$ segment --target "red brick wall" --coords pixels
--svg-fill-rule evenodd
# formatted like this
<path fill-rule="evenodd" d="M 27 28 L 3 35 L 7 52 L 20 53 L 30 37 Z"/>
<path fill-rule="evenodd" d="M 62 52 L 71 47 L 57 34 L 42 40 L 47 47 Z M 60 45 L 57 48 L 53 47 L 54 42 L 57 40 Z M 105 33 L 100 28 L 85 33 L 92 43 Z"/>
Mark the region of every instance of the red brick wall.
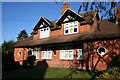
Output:
<path fill-rule="evenodd" d="M 50 31 L 50 37 L 59 36 L 63 36 L 64 34 L 64 24 L 62 24 L 61 27 L 62 28 L 58 30 L 54 30 Z M 91 28 L 91 25 L 88 24 L 82 25 L 81 26 L 79 22 L 78 25 L 79 33 L 87 32 L 91 30 L 92 26 Z M 36 39 L 40 39 L 40 30 L 38 30 L 38 33 L 33 35 L 33 39 L 35 40 Z"/>
<path fill-rule="evenodd" d="M 95 69 L 100 70 L 104 70 L 106 69 L 108 64 L 112 59 L 114 57 L 118 55 L 119 53 L 120 55 L 120 40 L 106 40 L 102 41 L 98 41 L 92 42 L 91 46 L 90 46 L 86 43 L 84 43 L 83 48 L 84 57 L 84 61 L 80 60 L 76 61 L 78 62 L 78 67 L 82 69 L 86 69 L 86 62 L 88 59 L 87 60 L 88 56 L 87 58 L 88 54 L 88 50 L 90 54 L 89 63 L 89 68 L 92 69 L 93 69 L 92 66 L 93 68 L 96 64 L 97 63 L 97 66 L 96 65 Z M 70 67 L 70 64 L 73 64 L 73 60 L 60 60 L 59 53 L 61 52 L 58 50 L 56 50 L 56 55 L 55 57 L 53 52 L 52 55 L 52 59 L 50 60 L 46 60 L 47 63 L 49 67 L 63 67 L 67 68 Z M 99 54 L 97 52 L 98 47 L 99 47 L 102 46 L 106 48 L 106 54 L 102 56 L 100 56 L 101 58 L 99 59 Z M 76 52 L 75 50 L 77 49 L 74 49 L 74 55 Z M 98 60 L 99 60 L 98 64 L 97 62 Z M 83 68 L 82 66 L 83 64 Z"/>
<path fill-rule="evenodd" d="M 118 55 L 119 53 L 120 55 L 120 39 L 116 40 L 104 40 L 102 41 L 88 42 L 92 44 L 84 43 L 83 45 L 84 61 L 79 61 L 81 60 L 76 61 L 78 62 L 78 65 L 77 66 L 82 69 L 86 69 L 86 62 L 88 59 L 88 53 L 90 53 L 89 64 L 89 68 L 92 69 L 93 69 L 92 66 L 93 68 L 96 64 L 98 60 L 99 59 L 98 65 L 95 67 L 95 69 L 100 70 L 105 70 L 107 67 L 108 62 L 110 62 L 114 56 Z M 61 60 L 60 57 L 60 50 L 56 50 L 56 56 L 55 56 L 53 51 L 52 53 L 52 59 L 48 60 L 47 58 L 46 61 L 46 62 L 49 67 L 62 67 L 66 68 L 70 67 L 71 64 L 73 64 L 74 60 Z M 24 51 L 24 60 L 26 60 L 28 54 L 27 52 L 27 48 L 25 48 L 25 53 L 23 48 L 15 48 L 14 51 L 15 51 L 14 54 L 15 61 L 22 61 L 23 59 L 23 54 L 21 54 L 21 56 L 17 56 L 19 55 L 17 54 L 20 50 L 23 53 Z M 99 55 L 98 55 L 97 51 L 98 47 L 99 47 L 102 46 L 106 48 L 106 54 L 102 56 L 100 56 L 101 57 L 100 60 L 99 58 Z M 44 61 L 41 59 L 41 55 L 42 51 L 40 51 L 40 59 L 36 61 L 36 65 L 38 61 Z M 76 49 L 74 49 L 74 54 L 76 54 Z M 83 64 L 83 68 L 82 66 Z"/>
<path fill-rule="evenodd" d="M 85 43 L 84 44 L 83 48 L 84 50 L 84 55 L 88 56 L 88 50 L 90 54 L 89 65 L 90 63 L 90 65 L 91 70 L 93 65 L 94 67 L 98 60 L 99 60 L 98 64 L 97 65 L 95 69 L 100 70 L 105 70 L 106 69 L 108 64 L 113 58 L 114 57 L 120 54 L 120 39 L 116 40 L 108 40 L 98 41 L 92 42 L 91 46 Z M 99 47 L 102 46 L 106 48 L 106 54 L 105 55 L 101 55 L 100 58 L 100 60 L 99 57 L 99 56 L 97 52 L 98 47 Z M 87 58 L 86 56 L 85 61 L 86 63 Z"/>
<path fill-rule="evenodd" d="M 38 33 L 33 35 L 33 40 L 41 39 L 40 38 L 40 30 L 38 30 Z"/>
<path fill-rule="evenodd" d="M 51 30 L 50 37 L 59 36 L 63 36 L 64 34 L 64 26 L 63 23 L 60 30 L 56 30 L 52 31 Z"/>
<path fill-rule="evenodd" d="M 60 50 L 56 50 L 56 54 L 55 56 L 53 50 L 52 53 L 52 59 L 46 59 L 46 62 L 49 67 L 53 67 L 64 68 L 62 67 L 66 68 L 69 68 L 71 63 L 73 60 L 66 60 L 60 59 Z M 43 55 L 41 55 L 42 51 L 40 51 L 40 59 L 36 61 L 36 63 L 37 65 L 37 62 L 42 61 L 43 61 L 41 56 Z M 73 51 L 75 52 L 75 50 Z M 74 53 L 74 54 L 75 54 L 76 53 Z"/>
<path fill-rule="evenodd" d="M 79 30 L 79 33 L 89 32 L 91 29 L 92 28 L 91 25 L 88 24 L 82 25 L 81 26 L 79 22 L 78 24 L 79 28 L 78 26 Z"/>
<path fill-rule="evenodd" d="M 84 61 L 78 61 L 79 65 L 77 66 L 80 68 L 86 69 L 86 62 L 88 59 L 87 60 L 88 52 L 89 52 L 91 56 L 90 57 L 89 61 L 90 67 L 90 69 L 94 69 L 91 67 L 95 66 L 96 62 L 97 63 L 99 56 L 97 52 L 97 48 L 100 46 L 101 46 L 105 47 L 107 51 L 105 55 L 100 58 L 98 63 L 95 69 L 100 70 L 105 70 L 107 66 L 107 62 L 108 62 L 113 58 L 110 56 L 115 56 L 119 54 L 120 54 L 120 41 L 119 39 L 117 40 L 107 40 L 99 41 L 91 42 L 91 45 L 88 45 L 88 43 L 84 43 L 83 45 Z M 46 60 L 47 63 L 49 67 L 70 67 L 70 64 L 74 61 L 70 60 L 60 60 L 59 55 L 60 51 L 58 50 L 56 50 L 56 55 L 55 57 L 53 52 L 52 55 L 52 59 L 50 60 Z M 22 53 L 21 56 L 17 56 L 19 55 L 17 54 L 20 50 L 23 53 L 24 53 L 24 60 L 26 60 L 28 53 L 27 54 L 27 49 L 25 49 L 25 52 L 23 48 L 15 48 L 14 51 L 14 57 L 15 61 L 22 61 L 23 59 L 23 55 Z M 64 34 L 64 26 L 62 23 L 62 26 L 60 30 L 51 31 L 50 33 L 50 37 L 59 36 L 63 36 Z M 79 27 L 78 26 L 79 30 L 79 33 L 86 32 L 90 31 L 91 30 L 91 26 L 88 24 L 84 25 L 80 25 L 80 23 L 78 23 Z M 40 39 L 40 35 L 39 30 L 37 35 L 36 33 L 33 37 L 34 41 L 36 39 Z M 41 56 L 41 51 L 40 54 L 40 59 L 36 61 L 42 61 Z M 83 63 L 83 68 L 82 66 Z M 76 50 L 75 48 L 74 50 Z"/>
<path fill-rule="evenodd" d="M 14 48 L 14 60 L 17 61 L 23 61 L 23 56 L 24 58 L 24 60 L 26 60 L 28 55 L 28 49 L 26 48 Z M 18 52 L 21 52 L 21 55 L 19 57 Z M 23 55 L 23 54 L 24 54 L 25 55 Z"/>

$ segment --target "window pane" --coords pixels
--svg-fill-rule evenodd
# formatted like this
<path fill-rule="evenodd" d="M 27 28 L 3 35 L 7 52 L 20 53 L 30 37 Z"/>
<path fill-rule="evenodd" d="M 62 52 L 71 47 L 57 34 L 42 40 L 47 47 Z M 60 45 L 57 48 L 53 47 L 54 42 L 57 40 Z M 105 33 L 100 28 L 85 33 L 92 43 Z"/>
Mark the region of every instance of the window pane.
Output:
<path fill-rule="evenodd" d="M 42 59 L 52 59 L 52 51 L 43 51 L 42 54 Z"/>
<path fill-rule="evenodd" d="M 48 30 L 49 30 L 48 26 L 47 29 Z"/>
<path fill-rule="evenodd" d="M 35 51 L 36 60 L 37 59 L 39 59 L 39 51 Z"/>
<path fill-rule="evenodd" d="M 42 60 L 44 57 L 44 52 L 42 52 Z"/>
<path fill-rule="evenodd" d="M 49 37 L 49 27 L 45 28 L 44 28 L 40 30 L 40 38 L 44 38 Z"/>
<path fill-rule="evenodd" d="M 73 50 L 61 50 L 60 53 L 60 59 L 73 59 Z"/>
<path fill-rule="evenodd" d="M 65 29 L 68 29 L 68 27 L 65 27 Z"/>
<path fill-rule="evenodd" d="M 78 49 L 78 58 L 76 59 L 83 60 L 83 58 L 82 49 Z"/>
<path fill-rule="evenodd" d="M 46 50 L 45 59 L 49 58 L 48 57 L 48 52 Z"/>
<path fill-rule="evenodd" d="M 78 32 L 78 21 L 72 21 L 74 22 L 69 22 L 64 24 L 64 32 L 65 30 L 64 34 L 66 35 L 69 34 L 73 34 Z M 67 24 L 69 25 L 66 25 Z"/>
<path fill-rule="evenodd" d="M 77 22 L 78 21 L 74 21 L 75 25 Z"/>
<path fill-rule="evenodd" d="M 74 27 L 77 27 L 77 25 L 74 25 Z"/>
<path fill-rule="evenodd" d="M 29 50 L 28 53 L 29 56 L 32 55 L 32 50 Z"/>
<path fill-rule="evenodd" d="M 77 28 L 74 28 L 74 32 L 77 32 Z"/>
<path fill-rule="evenodd" d="M 65 33 L 68 33 L 68 30 L 65 30 Z"/>
<path fill-rule="evenodd" d="M 70 33 L 73 33 L 73 28 L 70 28 Z"/>
<path fill-rule="evenodd" d="M 45 27 L 44 30 L 45 31 L 46 31 Z"/>

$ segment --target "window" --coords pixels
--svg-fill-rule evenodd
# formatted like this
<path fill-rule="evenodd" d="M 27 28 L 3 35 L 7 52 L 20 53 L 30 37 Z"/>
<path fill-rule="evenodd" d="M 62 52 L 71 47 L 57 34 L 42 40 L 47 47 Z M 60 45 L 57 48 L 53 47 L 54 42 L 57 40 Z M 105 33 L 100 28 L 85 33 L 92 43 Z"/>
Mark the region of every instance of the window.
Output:
<path fill-rule="evenodd" d="M 28 56 L 34 55 L 33 54 L 33 49 L 29 48 L 28 51 Z"/>
<path fill-rule="evenodd" d="M 18 56 L 21 56 L 22 53 L 20 52 L 18 52 Z"/>
<path fill-rule="evenodd" d="M 76 58 L 79 60 L 83 60 L 84 58 L 82 51 L 82 49 L 78 49 L 77 52 L 78 57 Z"/>
<path fill-rule="evenodd" d="M 102 47 L 102 46 L 97 49 L 98 54 L 103 55 L 107 52 L 106 51 L 105 47 Z"/>
<path fill-rule="evenodd" d="M 74 51 L 72 50 L 60 50 L 60 59 L 73 59 L 73 55 Z"/>
<path fill-rule="evenodd" d="M 64 24 L 64 35 L 72 34 L 77 33 L 78 33 L 78 21 L 73 21 L 75 22 L 69 22 Z"/>
<path fill-rule="evenodd" d="M 50 29 L 51 28 L 48 27 L 40 29 L 40 38 L 44 38 L 49 37 Z"/>
<path fill-rule="evenodd" d="M 39 48 L 36 48 L 34 52 L 34 54 L 36 57 L 36 59 L 40 59 L 39 58 L 40 54 L 39 56 L 40 52 L 39 54 Z"/>
<path fill-rule="evenodd" d="M 52 59 L 52 51 L 42 51 L 42 59 Z"/>

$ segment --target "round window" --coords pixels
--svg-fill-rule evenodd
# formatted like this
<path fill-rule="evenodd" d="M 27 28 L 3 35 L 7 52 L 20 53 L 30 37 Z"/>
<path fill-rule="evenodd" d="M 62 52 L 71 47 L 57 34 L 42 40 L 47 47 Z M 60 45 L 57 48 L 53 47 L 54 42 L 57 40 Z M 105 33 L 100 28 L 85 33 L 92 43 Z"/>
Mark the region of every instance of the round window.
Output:
<path fill-rule="evenodd" d="M 21 56 L 21 52 L 18 52 L 18 56 Z"/>
<path fill-rule="evenodd" d="M 99 47 L 97 50 L 98 54 L 103 55 L 107 52 L 106 51 L 105 47 Z"/>

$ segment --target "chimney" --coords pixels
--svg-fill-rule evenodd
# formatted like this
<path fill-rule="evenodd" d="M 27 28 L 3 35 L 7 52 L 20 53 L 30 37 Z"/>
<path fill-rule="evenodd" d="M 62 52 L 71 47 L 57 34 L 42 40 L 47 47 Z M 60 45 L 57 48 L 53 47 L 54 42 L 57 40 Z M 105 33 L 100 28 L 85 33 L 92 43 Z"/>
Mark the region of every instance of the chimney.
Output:
<path fill-rule="evenodd" d="M 115 23 L 119 25 L 120 23 L 120 8 L 115 8 L 114 10 L 115 22 Z"/>
<path fill-rule="evenodd" d="M 65 2 L 61 10 L 61 14 L 63 14 L 66 9 L 69 8 L 69 4 L 66 2 Z"/>

